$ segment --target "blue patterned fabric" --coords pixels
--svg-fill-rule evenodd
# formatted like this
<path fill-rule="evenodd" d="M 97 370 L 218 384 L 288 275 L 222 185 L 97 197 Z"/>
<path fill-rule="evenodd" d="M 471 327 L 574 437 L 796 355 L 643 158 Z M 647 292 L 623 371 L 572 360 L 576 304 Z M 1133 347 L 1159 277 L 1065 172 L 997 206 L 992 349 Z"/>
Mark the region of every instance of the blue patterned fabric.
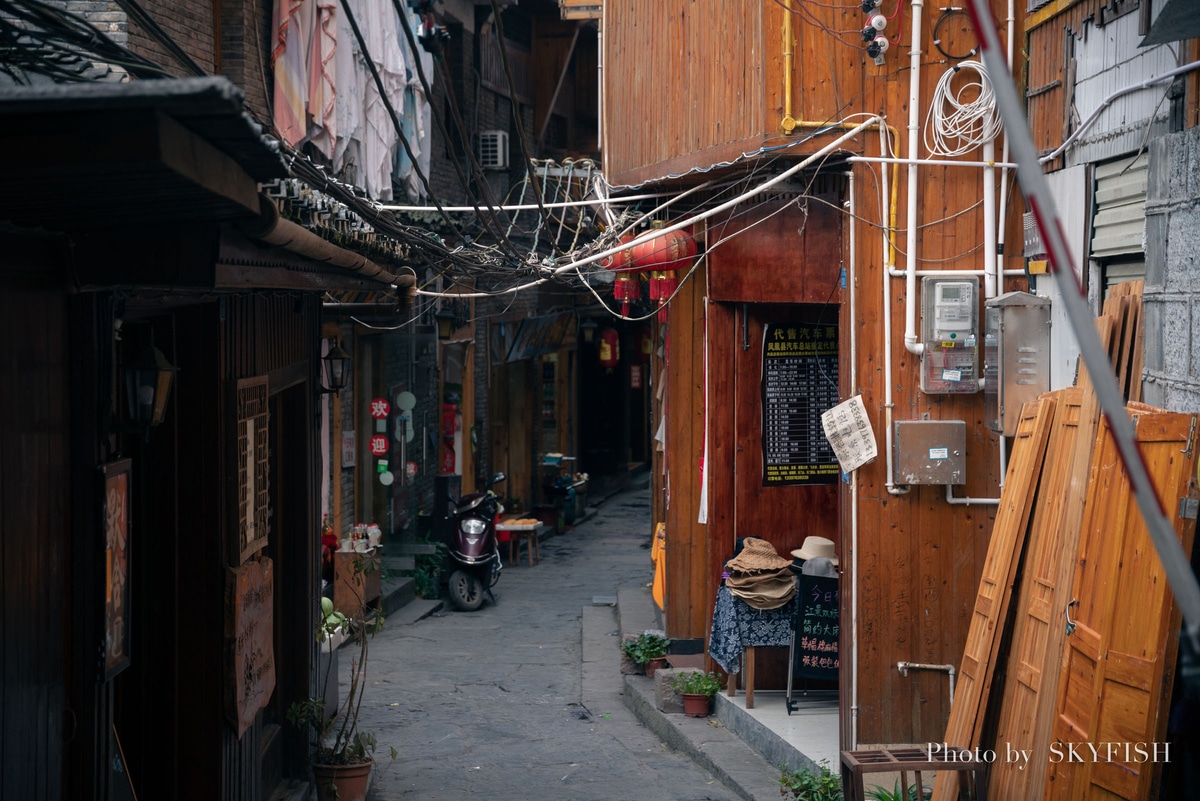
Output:
<path fill-rule="evenodd" d="M 781 607 L 769 610 L 760 610 L 750 606 L 733 595 L 726 586 L 718 588 L 709 643 L 709 654 L 728 673 L 736 674 L 740 672 L 742 651 L 747 647 L 769 646 L 784 647 L 791 645 L 792 622 L 796 609 L 798 595 Z"/>

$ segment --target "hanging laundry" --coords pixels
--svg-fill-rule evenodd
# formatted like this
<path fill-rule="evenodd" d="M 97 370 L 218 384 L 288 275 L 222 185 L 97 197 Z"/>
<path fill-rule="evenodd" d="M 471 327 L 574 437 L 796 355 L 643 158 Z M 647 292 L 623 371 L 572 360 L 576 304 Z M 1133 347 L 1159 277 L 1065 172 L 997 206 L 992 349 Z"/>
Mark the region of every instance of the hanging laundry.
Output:
<path fill-rule="evenodd" d="M 311 42 L 314 19 L 315 2 L 311 0 L 275 0 L 273 14 L 274 45 L 271 56 L 274 79 L 273 106 L 273 121 L 277 132 L 284 141 L 293 146 L 298 145 L 307 134 L 305 111 L 308 91 L 308 49 Z"/>

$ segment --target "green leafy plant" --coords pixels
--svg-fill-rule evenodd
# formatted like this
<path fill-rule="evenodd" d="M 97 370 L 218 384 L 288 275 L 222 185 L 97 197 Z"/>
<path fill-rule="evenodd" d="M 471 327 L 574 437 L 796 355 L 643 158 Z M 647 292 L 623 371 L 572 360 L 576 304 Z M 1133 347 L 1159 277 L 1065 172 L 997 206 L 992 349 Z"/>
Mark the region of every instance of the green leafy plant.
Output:
<path fill-rule="evenodd" d="M 673 676 L 670 684 L 676 693 L 705 695 L 710 697 L 714 695 L 721 689 L 722 683 L 720 677 L 711 672 L 689 671 Z"/>
<path fill-rule="evenodd" d="M 829 769 L 827 760 L 822 760 L 812 768 L 803 767 L 793 770 L 783 766 L 779 781 L 781 785 L 781 795 L 794 801 L 843 801 L 841 778 Z"/>
<path fill-rule="evenodd" d="M 427 535 L 422 542 L 433 544 L 435 552 L 431 554 L 419 554 L 414 557 L 414 568 L 400 571 L 401 575 L 411 576 L 414 580 L 414 592 L 419 596 L 426 599 L 437 598 L 441 590 L 441 574 L 449 550 L 447 545 L 442 542 L 431 543 Z"/>
<path fill-rule="evenodd" d="M 879 786 L 875 786 L 866 792 L 866 798 L 872 801 L 923 801 L 924 796 L 916 785 L 912 785 L 905 790 L 901 789 L 898 780 L 894 783 L 894 787 L 891 791 Z"/>
<path fill-rule="evenodd" d="M 348 583 L 357 590 L 356 599 L 350 614 L 337 611 L 329 598 L 322 598 L 315 633 L 316 641 L 327 647 L 346 637 L 351 645 L 351 664 L 348 688 L 337 709 L 331 712 L 326 710 L 324 696 L 309 698 L 292 703 L 285 715 L 290 723 L 308 732 L 314 764 L 329 765 L 357 764 L 372 761 L 377 747 L 376 737 L 371 733 L 360 731 L 358 725 L 363 693 L 367 685 L 366 679 L 369 640 L 384 626 L 384 615 L 379 611 L 368 608 L 362 596 L 366 576 L 379 568 L 379 558 L 365 554 L 354 560 L 354 581 Z M 329 659 L 319 685 L 327 690 L 330 682 L 338 682 L 338 677 L 333 669 L 336 660 Z M 393 760 L 397 753 L 393 747 L 390 753 Z"/>
<path fill-rule="evenodd" d="M 652 659 L 665 657 L 671 641 L 661 633 L 653 631 L 646 631 L 631 640 L 627 640 L 621 644 L 622 651 L 635 663 L 639 665 L 645 665 Z"/>

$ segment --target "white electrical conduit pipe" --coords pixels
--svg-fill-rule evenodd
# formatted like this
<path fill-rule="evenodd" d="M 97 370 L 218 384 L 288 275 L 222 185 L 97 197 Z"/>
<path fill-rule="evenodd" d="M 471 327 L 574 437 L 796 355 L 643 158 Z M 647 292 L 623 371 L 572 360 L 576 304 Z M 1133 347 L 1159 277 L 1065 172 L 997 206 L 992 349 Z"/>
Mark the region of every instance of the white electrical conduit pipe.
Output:
<path fill-rule="evenodd" d="M 851 663 L 850 750 L 857 750 L 858 697 L 858 635 L 857 620 L 858 598 L 858 516 L 857 469 L 851 472 L 850 494 L 851 518 Z M 849 343 L 849 361 L 850 367 L 849 398 L 858 395 L 857 372 L 857 331 L 858 325 L 856 293 L 856 229 L 857 209 L 853 169 L 846 173 L 848 182 L 849 236 L 849 265 L 847 275 L 850 326 Z"/>
<path fill-rule="evenodd" d="M 916 332 L 917 292 L 916 272 L 917 252 L 917 223 L 918 167 L 916 160 L 919 155 L 919 114 L 918 109 L 922 50 L 921 45 L 923 0 L 911 0 L 911 28 L 912 44 L 910 54 L 909 116 L 908 125 L 908 190 L 906 248 L 907 275 L 906 280 L 906 325 L 904 342 L 907 350 L 914 355 L 921 356 L 924 350 L 923 344 L 918 342 Z"/>

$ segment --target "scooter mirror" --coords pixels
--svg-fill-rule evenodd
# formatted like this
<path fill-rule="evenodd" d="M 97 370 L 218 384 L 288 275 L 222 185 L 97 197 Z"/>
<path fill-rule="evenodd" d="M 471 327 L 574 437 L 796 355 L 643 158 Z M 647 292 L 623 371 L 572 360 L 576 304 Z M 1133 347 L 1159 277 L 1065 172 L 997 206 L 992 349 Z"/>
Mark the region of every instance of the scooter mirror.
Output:
<path fill-rule="evenodd" d="M 504 481 L 506 479 L 506 475 L 502 472 L 497 472 L 492 475 L 489 485 L 489 487 Z"/>

